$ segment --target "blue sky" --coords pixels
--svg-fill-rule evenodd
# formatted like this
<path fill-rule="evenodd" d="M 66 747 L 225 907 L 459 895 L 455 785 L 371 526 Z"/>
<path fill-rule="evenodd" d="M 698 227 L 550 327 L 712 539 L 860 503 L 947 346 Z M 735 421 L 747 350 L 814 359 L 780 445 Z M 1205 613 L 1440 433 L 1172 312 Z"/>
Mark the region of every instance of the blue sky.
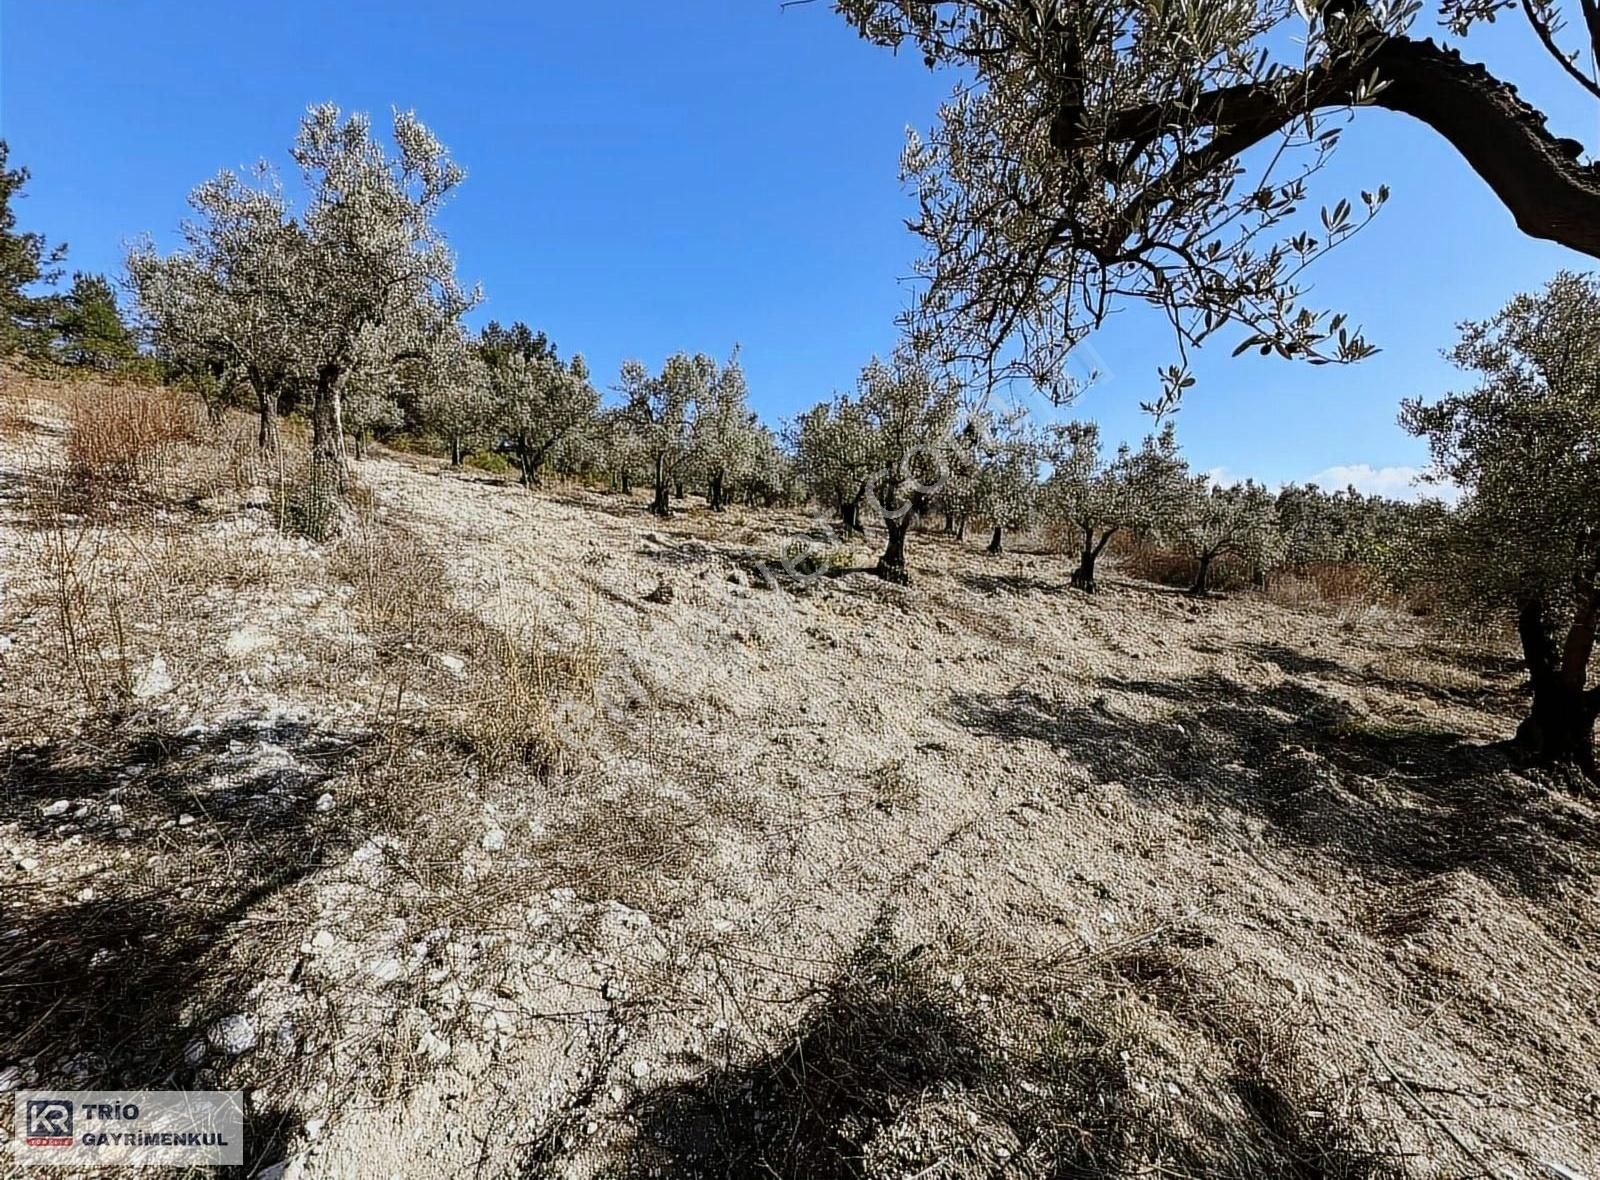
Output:
<path fill-rule="evenodd" d="M 928 126 L 950 80 L 861 42 L 823 1 L 783 11 L 777 0 L 613 0 L 612 4 L 375 2 L 227 4 L 157 0 L 4 0 L 0 5 L 0 134 L 34 174 L 21 223 L 71 245 L 71 267 L 116 273 L 125 242 L 146 230 L 169 243 L 190 188 L 219 169 L 265 157 L 282 167 L 301 111 L 314 100 L 375 112 L 410 106 L 449 144 L 470 175 L 443 219 L 467 280 L 482 280 L 488 301 L 475 318 L 525 319 L 568 351 L 583 351 L 606 384 L 627 356 L 655 364 L 677 348 L 723 353 L 740 343 L 758 410 L 775 420 L 849 385 L 868 355 L 889 349 L 918 243 L 902 226 L 911 209 L 896 177 L 905 126 Z M 1510 295 L 1586 259 L 1522 236 L 1481 182 L 1427 129 L 1384 111 L 1362 111 L 1316 191 L 1326 202 L 1387 181 L 1394 193 L 1378 222 L 1314 271 L 1315 302 L 1345 309 L 1384 352 L 1359 366 L 1321 368 L 1228 355 L 1236 339 L 1222 340 L 1195 357 L 1199 383 L 1179 416 L 1179 431 L 1196 467 L 1282 482 L 1340 467 L 1408 467 L 1424 461 L 1422 448 L 1393 425 L 1400 397 L 1441 391 L 1458 379 L 1438 355 L 1459 319 L 1489 314 Z M 1172 360 L 1171 342 L 1149 318 L 1131 311 L 1096 339 L 1093 363 L 1106 375 L 1073 412 L 1099 419 L 1111 438 L 1143 434 L 1157 366 Z M 1597 144 L 1596 109 L 1548 63 L 1520 20 L 1506 19 L 1467 47 L 1549 113 L 1556 131 Z"/>

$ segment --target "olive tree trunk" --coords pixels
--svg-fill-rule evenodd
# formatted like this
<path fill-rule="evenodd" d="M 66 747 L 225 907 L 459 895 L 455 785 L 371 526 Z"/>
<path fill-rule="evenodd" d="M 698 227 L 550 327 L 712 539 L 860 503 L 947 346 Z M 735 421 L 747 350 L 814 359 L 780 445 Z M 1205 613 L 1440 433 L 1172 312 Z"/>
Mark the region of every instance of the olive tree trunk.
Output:
<path fill-rule="evenodd" d="M 1515 742 L 1537 761 L 1548 764 L 1566 763 L 1580 766 L 1591 778 L 1596 777 L 1594 730 L 1600 715 L 1600 688 L 1585 688 L 1588 666 L 1594 650 L 1600 614 L 1600 592 L 1593 591 L 1579 604 L 1563 644 L 1557 648 L 1545 603 L 1540 598 L 1525 599 L 1519 606 L 1518 629 L 1531 679 L 1532 699 L 1529 714 L 1518 727 Z"/>
<path fill-rule="evenodd" d="M 1107 528 L 1097 542 L 1094 528 L 1087 526 L 1084 530 L 1084 540 L 1079 564 L 1071 576 L 1070 583 L 1074 588 L 1090 593 L 1094 592 L 1096 588 L 1095 572 L 1098 558 L 1118 528 Z"/>

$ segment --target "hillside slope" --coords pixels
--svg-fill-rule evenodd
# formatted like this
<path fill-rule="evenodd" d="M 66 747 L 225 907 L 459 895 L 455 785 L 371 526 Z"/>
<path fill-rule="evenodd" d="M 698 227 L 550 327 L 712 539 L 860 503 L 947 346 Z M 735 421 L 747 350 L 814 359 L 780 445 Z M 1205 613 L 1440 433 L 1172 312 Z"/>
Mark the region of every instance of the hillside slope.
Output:
<path fill-rule="evenodd" d="M 1521 680 L 1512 661 L 1455 644 L 1383 610 L 1288 610 L 1253 594 L 1200 600 L 1112 575 L 1094 597 L 1068 591 L 1064 561 L 913 535 L 910 589 L 859 574 L 767 589 L 758 572 L 807 528 L 803 514 L 690 508 L 662 523 L 629 498 L 556 487 L 533 493 L 401 455 L 357 463 L 364 507 L 340 541 L 321 547 L 282 535 L 271 489 L 224 477 L 218 443 L 190 447 L 159 495 L 90 512 L 63 498 L 62 409 L 41 388 L 0 438 L 0 876 L 9 899 L 0 936 L 0 1074 L 19 1083 L 226 1085 L 251 1093 L 251 1158 L 295 1176 L 1541 1176 L 1550 1161 L 1585 1174 L 1600 1167 L 1600 814 L 1593 801 L 1516 773 L 1496 745 L 1514 729 Z"/>

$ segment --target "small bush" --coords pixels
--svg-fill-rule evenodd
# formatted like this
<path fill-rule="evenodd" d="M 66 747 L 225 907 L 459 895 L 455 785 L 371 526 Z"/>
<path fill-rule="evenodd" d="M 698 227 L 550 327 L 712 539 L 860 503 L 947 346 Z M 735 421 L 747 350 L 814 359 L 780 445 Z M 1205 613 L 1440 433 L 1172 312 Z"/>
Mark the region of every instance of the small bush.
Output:
<path fill-rule="evenodd" d="M 498 476 L 507 476 L 513 471 L 513 466 L 505 456 L 493 451 L 475 451 L 464 458 L 464 465 Z"/>
<path fill-rule="evenodd" d="M 575 752 L 574 731 L 583 728 L 595 715 L 595 689 L 600 661 L 591 633 L 574 645 L 551 645 L 541 636 L 522 638 L 485 626 L 477 643 L 479 671 L 461 723 L 462 738 L 490 773 L 504 773 L 522 766 L 541 778 L 569 769 Z"/>
<path fill-rule="evenodd" d="M 1159 584 L 1187 589 L 1193 586 L 1198 572 L 1198 562 L 1190 556 L 1149 543 L 1133 546 L 1122 559 L 1121 568 L 1130 576 Z M 1209 573 L 1207 589 L 1218 591 L 1237 591 L 1252 586 L 1252 573 L 1247 564 L 1233 557 L 1219 557 L 1213 562 Z"/>

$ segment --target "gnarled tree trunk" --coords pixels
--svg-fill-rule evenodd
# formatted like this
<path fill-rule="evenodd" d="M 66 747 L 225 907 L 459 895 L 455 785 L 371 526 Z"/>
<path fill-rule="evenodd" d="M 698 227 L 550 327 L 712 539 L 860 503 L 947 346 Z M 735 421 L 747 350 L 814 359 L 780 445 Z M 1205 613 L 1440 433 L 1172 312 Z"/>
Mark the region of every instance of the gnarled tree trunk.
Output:
<path fill-rule="evenodd" d="M 1071 576 L 1070 583 L 1074 588 L 1093 593 L 1096 588 L 1095 574 L 1097 559 L 1118 529 L 1109 527 L 1096 542 L 1094 528 L 1085 526 L 1083 547 L 1080 556 L 1080 563 Z"/>
<path fill-rule="evenodd" d="M 992 535 L 986 551 L 991 554 L 999 554 L 1003 552 L 1002 537 L 1002 526 L 994 526 Z"/>
<path fill-rule="evenodd" d="M 888 536 L 887 546 L 874 571 L 883 579 L 902 585 L 910 584 L 905 555 L 905 540 L 911 526 L 913 513 L 907 508 L 894 518 L 886 518 L 885 523 Z"/>
<path fill-rule="evenodd" d="M 316 539 L 324 539 L 337 531 L 343 498 L 349 487 L 349 477 L 345 454 L 339 387 L 342 366 L 331 363 L 322 366 L 318 373 L 312 408 L 312 433 L 310 474 L 302 525 L 308 535 Z"/>
<path fill-rule="evenodd" d="M 1595 646 L 1597 625 L 1600 620 L 1600 592 L 1591 589 L 1578 605 L 1564 643 L 1558 652 L 1545 602 L 1532 596 L 1519 604 L 1518 629 L 1531 679 L 1532 699 L 1530 711 L 1517 730 L 1515 742 L 1537 760 L 1546 764 L 1575 763 L 1593 778 L 1597 773 L 1593 731 L 1600 716 L 1600 688 L 1586 688 L 1588 667 Z"/>

